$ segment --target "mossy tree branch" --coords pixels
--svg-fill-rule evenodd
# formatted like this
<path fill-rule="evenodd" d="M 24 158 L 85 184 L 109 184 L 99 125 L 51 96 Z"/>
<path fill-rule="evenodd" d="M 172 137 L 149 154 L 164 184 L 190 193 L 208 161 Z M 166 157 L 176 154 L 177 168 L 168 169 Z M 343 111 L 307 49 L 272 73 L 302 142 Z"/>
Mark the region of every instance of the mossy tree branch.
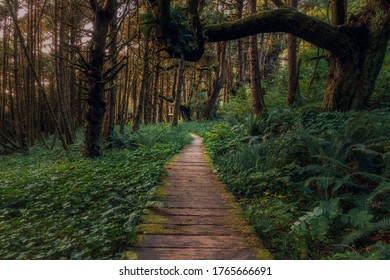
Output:
<path fill-rule="evenodd" d="M 284 32 L 289 33 L 304 40 L 329 51 L 339 56 L 347 55 L 353 52 L 354 42 L 349 35 L 338 28 L 313 17 L 308 16 L 290 7 L 284 6 L 278 9 L 260 12 L 232 22 L 209 25 L 204 27 L 206 36 L 209 42 L 213 42 L 233 40 L 261 33 Z M 348 30 L 353 32 L 353 28 Z"/>

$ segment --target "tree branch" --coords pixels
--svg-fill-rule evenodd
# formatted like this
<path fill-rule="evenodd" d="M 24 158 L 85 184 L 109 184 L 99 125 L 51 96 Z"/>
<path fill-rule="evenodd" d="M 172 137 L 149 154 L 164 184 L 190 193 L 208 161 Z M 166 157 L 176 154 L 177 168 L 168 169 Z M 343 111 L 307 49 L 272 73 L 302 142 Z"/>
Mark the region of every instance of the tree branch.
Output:
<path fill-rule="evenodd" d="M 290 7 L 285 7 L 274 10 L 271 10 L 257 13 L 235 21 L 230 22 L 205 26 L 205 34 L 208 38 L 209 42 L 225 41 L 237 39 L 260 33 L 286 32 L 302 39 L 314 45 L 327 50 L 339 56 L 350 54 L 353 50 L 353 42 L 347 35 L 338 28 L 330 25 L 318 19 L 306 15 Z"/>
<path fill-rule="evenodd" d="M 274 3 L 274 6 L 275 4 L 278 8 L 283 7 L 287 5 L 281 0 L 272 0 L 270 1 Z"/>

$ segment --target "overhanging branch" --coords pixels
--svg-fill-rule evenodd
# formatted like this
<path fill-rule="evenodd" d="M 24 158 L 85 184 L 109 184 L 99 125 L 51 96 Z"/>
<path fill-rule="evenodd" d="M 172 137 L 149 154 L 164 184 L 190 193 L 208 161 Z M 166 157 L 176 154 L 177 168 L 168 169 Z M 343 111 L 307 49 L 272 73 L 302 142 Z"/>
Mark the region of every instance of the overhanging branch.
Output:
<path fill-rule="evenodd" d="M 308 16 L 292 8 L 284 6 L 284 7 L 274 10 L 260 12 L 232 22 L 204 26 L 205 34 L 209 42 L 227 41 L 262 33 L 284 32 L 289 33 L 306 41 L 340 56 L 350 54 L 353 50 L 353 44 L 351 39 L 337 28 L 313 17 Z"/>

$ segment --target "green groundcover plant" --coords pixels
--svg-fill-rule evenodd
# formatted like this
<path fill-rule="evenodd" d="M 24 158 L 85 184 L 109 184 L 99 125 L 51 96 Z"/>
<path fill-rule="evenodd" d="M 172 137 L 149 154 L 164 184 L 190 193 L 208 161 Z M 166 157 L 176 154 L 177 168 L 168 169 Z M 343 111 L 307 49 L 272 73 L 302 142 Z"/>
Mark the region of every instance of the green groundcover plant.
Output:
<path fill-rule="evenodd" d="M 141 213 L 152 196 L 159 179 L 163 173 L 166 162 L 191 140 L 190 136 L 180 129 L 161 125 L 145 127 L 137 134 L 127 132 L 123 135 L 115 135 L 114 140 L 104 152 L 104 156 L 96 159 L 86 159 L 81 157 L 81 137 L 67 154 L 59 149 L 49 150 L 35 146 L 28 155 L 17 155 L 1 156 L 0 164 L 0 259 L 118 259 L 136 237 L 136 229 Z"/>

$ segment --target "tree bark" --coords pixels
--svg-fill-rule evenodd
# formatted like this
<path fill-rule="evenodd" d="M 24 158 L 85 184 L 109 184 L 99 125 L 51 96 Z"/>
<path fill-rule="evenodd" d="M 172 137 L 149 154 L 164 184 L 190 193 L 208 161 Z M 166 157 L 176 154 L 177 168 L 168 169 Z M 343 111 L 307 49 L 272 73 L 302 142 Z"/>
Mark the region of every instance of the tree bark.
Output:
<path fill-rule="evenodd" d="M 296 96 L 298 92 L 298 87 L 297 64 L 297 38 L 293 35 L 289 34 L 288 37 L 288 90 L 287 103 L 289 106 L 293 106 L 295 104 L 296 100 Z M 289 3 L 292 7 L 297 8 L 298 4 L 298 0 L 289 0 Z"/>
<path fill-rule="evenodd" d="M 177 90 L 174 99 L 174 106 L 172 122 L 172 126 L 177 126 L 180 114 L 180 106 L 183 92 L 184 70 L 184 55 L 180 60 L 179 64 L 178 73 L 177 86 Z"/>
<path fill-rule="evenodd" d="M 103 141 L 110 142 L 113 140 L 114 128 L 115 123 L 116 105 L 117 88 L 118 88 L 117 84 L 117 80 L 116 75 L 110 82 L 111 89 L 105 94 L 107 109 L 104 116 L 103 127 L 103 136 L 102 134 Z M 118 64 L 116 59 L 117 53 L 117 31 L 118 25 L 117 27 L 116 7 L 114 7 L 115 13 L 110 25 L 110 35 L 109 55 L 111 63 L 111 68 Z"/>
<path fill-rule="evenodd" d="M 68 115 L 67 105 L 67 100 L 68 90 L 67 86 L 65 82 L 66 77 L 64 60 L 65 56 L 64 51 L 64 32 L 65 34 L 64 26 L 65 8 L 63 0 L 55 1 L 55 24 L 54 28 L 55 40 L 56 64 L 56 71 L 57 93 L 58 103 L 60 114 L 61 126 L 67 145 L 73 144 L 74 138 L 72 131 L 72 126 L 71 121 Z"/>
<path fill-rule="evenodd" d="M 265 107 L 261 85 L 261 80 L 259 60 L 258 54 L 257 39 L 257 35 L 253 35 L 249 37 L 249 47 L 250 79 L 250 83 L 252 102 L 252 110 L 255 115 L 259 117 L 263 111 Z M 251 14 L 256 13 L 256 0 L 249 0 L 248 3 L 249 11 Z"/>
<path fill-rule="evenodd" d="M 386 53 L 386 50 L 390 36 L 390 0 L 371 0 L 365 13 L 355 24 L 360 26 L 360 32 L 349 34 L 348 25 L 343 28 L 347 29 L 344 32 L 350 36 L 354 35 L 353 39 L 355 43 L 355 51 L 352 55 L 345 57 L 341 57 L 331 53 L 328 59 L 329 67 L 329 73 L 328 80 L 323 101 L 323 109 L 333 111 L 347 111 L 353 109 L 361 109 L 366 105 L 374 89 L 376 79 L 378 75 Z"/>
<path fill-rule="evenodd" d="M 331 1 L 332 7 L 332 24 L 335 25 L 340 25 L 345 24 L 346 20 L 347 10 L 347 0 L 333 0 Z"/>
<path fill-rule="evenodd" d="M 89 87 L 87 103 L 87 109 L 85 115 L 86 122 L 85 129 L 84 150 L 83 155 L 87 157 L 97 157 L 102 155 L 100 146 L 103 120 L 106 104 L 104 98 L 104 81 L 103 72 L 106 47 L 106 40 L 110 23 L 114 16 L 114 0 L 105 0 L 103 7 L 100 7 L 95 0 L 90 0 L 91 7 L 95 14 L 94 30 L 92 36 L 91 44 L 89 52 L 90 55 L 89 68 L 90 66 L 88 79 L 89 83 Z"/>
<path fill-rule="evenodd" d="M 153 87 L 152 94 L 153 98 L 152 111 L 152 122 L 154 125 L 157 121 L 157 117 L 159 105 L 160 100 L 157 98 L 158 92 L 159 89 L 158 89 L 160 77 L 160 52 L 157 52 L 156 62 L 156 66 L 154 72 Z"/>
<path fill-rule="evenodd" d="M 213 118 L 215 108 L 216 104 L 218 98 L 223 85 L 225 79 L 226 65 L 226 44 L 227 43 L 223 42 L 221 43 L 217 43 L 216 47 L 219 60 L 219 64 L 214 84 L 211 90 L 211 92 L 208 98 L 207 99 L 205 108 L 203 112 L 203 118 L 208 120 Z"/>
<path fill-rule="evenodd" d="M 244 46 L 244 42 L 242 38 L 239 38 L 237 43 L 238 53 L 238 85 L 239 87 L 244 85 L 246 81 L 246 76 L 245 57 Z M 237 0 L 237 15 L 238 19 L 241 19 L 243 15 L 243 0 Z"/>
<path fill-rule="evenodd" d="M 141 122 L 142 114 L 144 113 L 145 97 L 146 90 L 148 89 L 148 84 L 149 76 L 148 78 L 149 68 L 149 36 L 146 36 L 145 41 L 144 53 L 143 58 L 143 65 L 142 78 L 140 91 L 137 110 L 134 120 L 133 131 L 135 131 L 139 130 Z"/>
<path fill-rule="evenodd" d="M 339 28 L 328 24 L 316 18 L 304 14 L 291 7 L 283 7 L 278 9 L 258 12 L 236 21 L 210 25 L 205 26 L 205 36 L 207 36 L 209 42 L 216 42 L 233 40 L 261 33 L 267 33 L 284 32 L 289 33 L 306 41 L 329 51 L 339 56 L 347 55 L 353 53 L 354 45 L 350 38 L 343 33 Z"/>

